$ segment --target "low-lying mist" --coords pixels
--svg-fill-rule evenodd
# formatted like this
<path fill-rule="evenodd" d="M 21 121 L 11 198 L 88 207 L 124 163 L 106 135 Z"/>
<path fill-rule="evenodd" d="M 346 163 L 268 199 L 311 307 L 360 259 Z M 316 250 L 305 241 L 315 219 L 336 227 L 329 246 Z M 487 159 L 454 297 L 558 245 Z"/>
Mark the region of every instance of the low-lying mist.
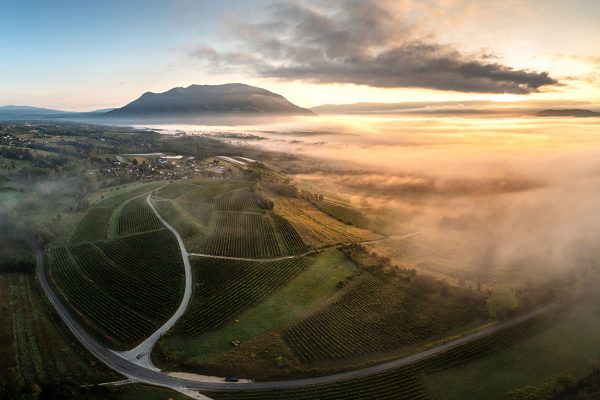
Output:
<path fill-rule="evenodd" d="M 388 231 L 419 231 L 419 241 L 437 253 L 442 252 L 468 266 L 460 273 L 486 280 L 502 280 L 496 271 L 509 269 L 527 280 L 595 261 L 600 243 L 600 123 L 593 119 L 491 118 L 458 118 L 342 117 L 300 118 L 291 122 L 249 127 L 186 127 L 188 131 L 199 133 L 234 132 L 259 136 L 265 140 L 244 143 L 307 156 L 312 162 L 286 165 L 286 169 L 301 184 L 353 203 L 365 211 L 380 208 L 391 209 Z"/>

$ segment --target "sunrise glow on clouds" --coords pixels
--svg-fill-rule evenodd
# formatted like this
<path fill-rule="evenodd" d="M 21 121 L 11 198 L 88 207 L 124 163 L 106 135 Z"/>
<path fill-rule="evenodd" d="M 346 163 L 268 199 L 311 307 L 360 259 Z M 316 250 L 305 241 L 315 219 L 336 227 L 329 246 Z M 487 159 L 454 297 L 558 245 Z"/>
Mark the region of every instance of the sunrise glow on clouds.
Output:
<path fill-rule="evenodd" d="M 4 2 L 0 20 L 0 36 L 5 62 L 0 65 L 0 104 L 24 104 L 75 110 L 84 110 L 123 105 L 146 91 L 163 91 L 175 86 L 187 86 L 193 83 L 243 82 L 263 87 L 281 94 L 299 105 L 308 107 L 326 103 L 434 101 L 487 99 L 496 101 L 515 100 L 569 100 L 586 101 L 593 105 L 600 102 L 600 85 L 598 79 L 600 44 L 596 39 L 600 30 L 594 16 L 600 15 L 600 3 L 590 0 L 544 2 L 520 0 L 493 2 L 447 0 L 415 1 L 337 1 L 328 3 L 326 8 L 315 1 L 232 1 L 222 4 L 206 1 L 105 1 L 100 5 L 74 1 L 44 2 Z M 30 21 L 26 26 L 15 21 Z"/>

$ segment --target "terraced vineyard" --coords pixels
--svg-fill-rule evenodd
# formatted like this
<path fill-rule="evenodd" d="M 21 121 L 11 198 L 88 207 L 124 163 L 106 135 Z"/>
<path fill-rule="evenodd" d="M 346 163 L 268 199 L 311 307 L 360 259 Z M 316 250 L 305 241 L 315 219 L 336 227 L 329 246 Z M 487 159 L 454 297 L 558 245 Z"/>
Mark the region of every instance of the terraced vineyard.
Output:
<path fill-rule="evenodd" d="M 177 243 L 174 237 L 166 230 L 129 236 L 106 242 L 65 247 L 52 248 L 50 252 L 50 276 L 75 315 L 99 335 L 104 337 L 113 345 L 122 347 L 136 342 L 147 336 L 172 314 L 178 305 L 183 287 L 183 267 Z"/>
<path fill-rule="evenodd" d="M 114 207 L 94 207 L 89 210 L 77 226 L 76 229 L 71 238 L 71 242 L 80 242 L 100 240 L 108 238 L 111 217 L 114 209 Z"/>
<path fill-rule="evenodd" d="M 245 308 L 258 302 L 293 278 L 312 262 L 311 258 L 305 257 L 273 262 L 259 262 L 227 260 L 202 257 L 192 258 L 193 266 L 194 280 L 198 285 L 191 305 L 182 320 L 181 327 L 186 335 L 194 336 L 215 328 L 234 316 Z"/>
<path fill-rule="evenodd" d="M 461 305 L 448 301 L 435 301 L 418 297 L 397 283 L 391 283 L 373 276 L 362 282 L 328 307 L 291 327 L 284 332 L 284 337 L 298 356 L 305 362 L 311 362 L 345 358 L 396 349 L 419 340 L 434 337 L 454 327 L 463 325 L 475 317 L 469 310 L 468 305 Z"/>
<path fill-rule="evenodd" d="M 162 224 L 146 201 L 146 196 L 142 195 L 127 202 L 124 206 L 118 220 L 118 226 L 119 234 L 123 235 L 159 229 L 163 228 Z"/>
<path fill-rule="evenodd" d="M 275 236 L 274 230 L 264 214 L 246 213 L 218 212 L 216 226 L 212 233 L 207 238 L 201 247 L 201 252 L 205 254 L 253 258 L 268 258 L 281 256 L 282 252 Z"/>
<path fill-rule="evenodd" d="M 508 347 L 542 331 L 557 321 L 554 315 L 538 317 L 500 332 L 459 347 L 426 360 L 366 377 L 325 385 L 316 385 L 303 388 L 252 391 L 244 392 L 234 391 L 210 393 L 210 397 L 220 400 L 279 400 L 336 400 L 340 399 L 351 400 L 361 400 L 367 398 L 382 400 L 393 399 L 430 399 L 422 383 L 427 379 L 427 375 L 437 371 L 447 369 L 490 354 L 494 352 Z"/>

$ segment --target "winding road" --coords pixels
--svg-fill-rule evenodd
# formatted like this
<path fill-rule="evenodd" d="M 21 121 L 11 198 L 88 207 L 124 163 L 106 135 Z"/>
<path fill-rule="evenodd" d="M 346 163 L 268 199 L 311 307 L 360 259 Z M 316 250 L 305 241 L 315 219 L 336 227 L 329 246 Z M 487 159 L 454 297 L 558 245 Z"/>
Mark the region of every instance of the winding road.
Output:
<path fill-rule="evenodd" d="M 148 194 L 146 201 L 160 221 L 164 225 L 176 236 L 181 253 L 184 266 L 185 276 L 185 282 L 183 298 L 178 308 L 168 321 L 167 321 L 155 332 L 132 350 L 121 352 L 115 352 L 117 354 L 133 363 L 144 367 L 148 369 L 159 371 L 152 363 L 150 355 L 152 350 L 161 337 L 179 320 L 184 313 L 191 299 L 192 291 L 192 272 L 187 251 L 180 235 L 173 227 L 164 220 L 150 200 L 151 194 Z"/>
<path fill-rule="evenodd" d="M 152 349 L 161 336 L 171 327 L 184 312 L 190 300 L 192 283 L 191 270 L 188 259 L 188 254 L 179 233 L 161 217 L 151 202 L 149 194 L 147 201 L 163 224 L 175 234 L 179 244 L 185 267 L 186 284 L 183 299 L 175 314 L 153 334 L 134 349 L 126 352 L 116 352 L 99 343 L 83 328 L 64 305 L 49 283 L 45 272 L 43 252 L 39 245 L 31 243 L 36 259 L 36 274 L 41 287 L 63 321 L 75 336 L 93 355 L 110 368 L 133 381 L 164 387 L 179 389 L 192 389 L 204 392 L 219 391 L 247 391 L 265 389 L 284 389 L 339 382 L 368 376 L 424 360 L 486 336 L 488 336 L 521 323 L 556 308 L 555 304 L 545 306 L 520 316 L 436 346 L 421 352 L 369 367 L 341 373 L 318 377 L 279 381 L 243 383 L 220 383 L 195 381 L 173 377 L 161 372 L 151 364 L 149 355 Z"/>

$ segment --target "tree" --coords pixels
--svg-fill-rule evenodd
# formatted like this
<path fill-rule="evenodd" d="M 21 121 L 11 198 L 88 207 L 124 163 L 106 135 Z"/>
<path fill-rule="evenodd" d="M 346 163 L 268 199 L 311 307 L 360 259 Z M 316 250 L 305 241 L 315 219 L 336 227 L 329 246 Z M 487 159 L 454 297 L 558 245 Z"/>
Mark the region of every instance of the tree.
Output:
<path fill-rule="evenodd" d="M 486 302 L 486 308 L 491 316 L 498 319 L 505 319 L 519 304 L 517 297 L 511 289 L 505 288 L 499 288 L 489 296 Z"/>
<path fill-rule="evenodd" d="M 25 380 L 18 370 L 13 368 L 9 370 L 7 382 L 6 386 L 6 390 L 9 399 L 19 399 L 25 390 L 26 384 Z"/>

